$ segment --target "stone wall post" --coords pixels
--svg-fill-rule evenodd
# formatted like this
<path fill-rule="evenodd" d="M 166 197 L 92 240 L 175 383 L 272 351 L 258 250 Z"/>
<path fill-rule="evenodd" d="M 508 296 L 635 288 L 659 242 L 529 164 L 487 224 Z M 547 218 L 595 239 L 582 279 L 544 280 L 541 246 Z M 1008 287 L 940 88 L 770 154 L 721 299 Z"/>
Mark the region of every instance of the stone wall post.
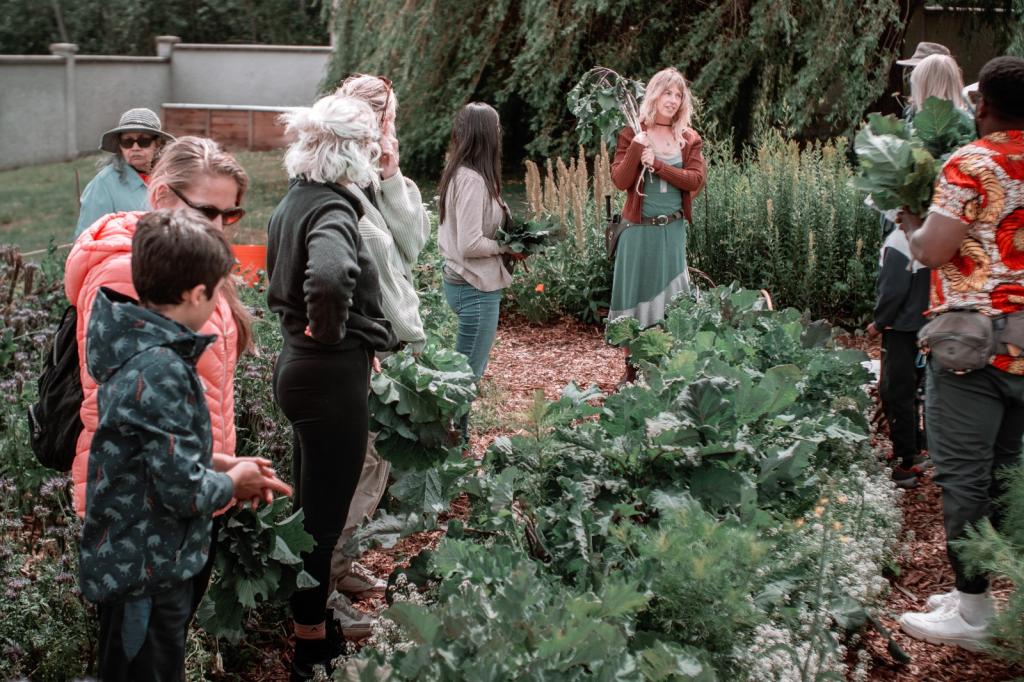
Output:
<path fill-rule="evenodd" d="M 65 160 L 72 160 L 78 157 L 77 132 L 77 111 L 75 83 L 75 56 L 79 49 L 77 45 L 72 43 L 54 43 L 49 46 L 50 52 L 55 55 L 62 57 L 65 61 L 65 88 L 66 144 Z"/>

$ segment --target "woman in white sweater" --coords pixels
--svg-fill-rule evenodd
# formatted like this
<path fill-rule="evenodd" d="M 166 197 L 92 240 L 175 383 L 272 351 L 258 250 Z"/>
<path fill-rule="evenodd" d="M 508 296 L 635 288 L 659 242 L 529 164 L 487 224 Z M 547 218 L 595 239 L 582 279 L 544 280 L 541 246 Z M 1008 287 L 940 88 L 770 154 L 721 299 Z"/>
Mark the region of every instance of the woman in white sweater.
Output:
<path fill-rule="evenodd" d="M 361 201 L 364 214 L 359 223 L 360 233 L 378 269 L 385 316 L 391 324 L 400 341 L 418 351 L 425 345 L 426 337 L 419 313 L 419 300 L 413 283 L 413 268 L 430 233 L 429 221 L 416 184 L 402 175 L 399 166 L 399 147 L 395 126 L 398 102 L 389 80 L 376 76 L 358 75 L 346 79 L 336 94 L 355 97 L 368 103 L 379 118 L 382 148 L 380 185 L 378 189 L 348 187 Z"/>

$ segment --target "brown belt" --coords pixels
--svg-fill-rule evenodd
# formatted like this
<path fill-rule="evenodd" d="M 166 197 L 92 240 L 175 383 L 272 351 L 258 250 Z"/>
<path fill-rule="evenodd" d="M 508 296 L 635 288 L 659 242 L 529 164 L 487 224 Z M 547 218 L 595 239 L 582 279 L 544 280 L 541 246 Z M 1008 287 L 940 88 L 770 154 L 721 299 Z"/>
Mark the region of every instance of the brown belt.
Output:
<path fill-rule="evenodd" d="M 641 220 L 632 224 L 647 225 L 658 225 L 663 226 L 675 221 L 684 217 L 684 211 L 682 208 L 671 214 L 665 216 L 664 214 L 652 217 L 641 217 Z"/>

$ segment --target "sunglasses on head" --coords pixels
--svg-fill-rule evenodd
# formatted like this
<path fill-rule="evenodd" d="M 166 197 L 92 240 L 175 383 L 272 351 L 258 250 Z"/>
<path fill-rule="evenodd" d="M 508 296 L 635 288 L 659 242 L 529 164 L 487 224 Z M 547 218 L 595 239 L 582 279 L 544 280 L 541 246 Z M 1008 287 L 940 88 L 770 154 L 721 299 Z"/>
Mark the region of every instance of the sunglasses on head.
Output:
<path fill-rule="evenodd" d="M 145 135 L 140 135 L 136 137 L 127 137 L 122 135 L 119 139 L 118 143 L 121 148 L 126 150 L 131 149 L 133 145 L 138 144 L 139 147 L 144 149 L 150 147 L 155 142 L 156 138 L 155 136 Z"/>
<path fill-rule="evenodd" d="M 218 216 L 222 216 L 222 221 L 224 225 L 231 225 L 238 222 L 245 214 L 245 210 L 238 206 L 223 210 L 210 205 L 196 205 L 176 189 L 168 185 L 168 188 L 189 207 L 201 213 L 210 221 L 215 221 Z"/>

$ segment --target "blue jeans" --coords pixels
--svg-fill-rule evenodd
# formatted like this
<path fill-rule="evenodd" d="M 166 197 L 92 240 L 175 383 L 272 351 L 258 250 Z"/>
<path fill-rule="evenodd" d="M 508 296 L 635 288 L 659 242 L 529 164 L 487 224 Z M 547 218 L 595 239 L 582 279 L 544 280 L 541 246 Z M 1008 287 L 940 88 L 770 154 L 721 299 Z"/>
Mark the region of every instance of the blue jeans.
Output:
<path fill-rule="evenodd" d="M 456 340 L 456 350 L 466 356 L 477 380 L 484 374 L 496 335 L 502 291 L 483 292 L 468 284 L 452 284 L 444 280 L 443 284 L 446 300 L 458 319 L 458 330 Z M 464 440 L 468 441 L 468 413 L 461 423 Z"/>
<path fill-rule="evenodd" d="M 452 284 L 446 281 L 443 283 L 446 300 L 458 319 L 458 331 L 456 341 L 456 350 L 467 357 L 475 375 L 479 379 L 484 373 L 496 335 L 502 291 L 483 292 L 468 284 Z"/>

